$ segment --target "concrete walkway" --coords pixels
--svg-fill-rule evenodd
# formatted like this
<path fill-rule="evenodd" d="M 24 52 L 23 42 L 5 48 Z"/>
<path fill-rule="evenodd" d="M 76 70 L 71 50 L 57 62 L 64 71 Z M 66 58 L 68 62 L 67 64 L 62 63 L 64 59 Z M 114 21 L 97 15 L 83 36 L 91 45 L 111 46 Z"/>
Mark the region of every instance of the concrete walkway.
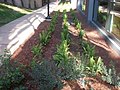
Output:
<path fill-rule="evenodd" d="M 21 45 L 31 37 L 35 32 L 35 31 L 40 24 L 40 23 L 44 21 L 46 16 L 47 16 L 47 5 L 39 9 L 34 11 L 30 14 L 24 16 L 9 23 L 1 27 L 0 28 L 0 54 L 3 54 L 4 50 L 5 49 L 11 50 L 10 51 L 12 55 L 19 47 Z M 50 13 L 54 11 L 53 10 L 57 7 L 58 3 L 59 2 L 54 2 L 50 3 Z"/>

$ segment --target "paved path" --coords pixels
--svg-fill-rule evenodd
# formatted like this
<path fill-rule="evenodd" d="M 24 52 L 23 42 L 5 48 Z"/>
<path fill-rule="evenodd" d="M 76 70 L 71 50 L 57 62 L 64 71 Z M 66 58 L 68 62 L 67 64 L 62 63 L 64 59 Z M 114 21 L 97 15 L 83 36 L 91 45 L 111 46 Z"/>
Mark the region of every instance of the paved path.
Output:
<path fill-rule="evenodd" d="M 10 51 L 12 55 L 17 49 L 18 49 L 21 44 L 25 43 L 25 41 L 27 41 L 35 32 L 35 31 L 39 25 L 40 23 L 44 21 L 46 16 L 47 16 L 47 5 L 39 9 L 34 11 L 30 14 L 24 16 L 9 23 L 1 27 L 0 28 L 0 54 L 3 54 L 4 50 L 5 49 L 11 50 Z M 50 13 L 55 9 L 58 4 L 58 2 L 54 2 L 50 3 Z"/>

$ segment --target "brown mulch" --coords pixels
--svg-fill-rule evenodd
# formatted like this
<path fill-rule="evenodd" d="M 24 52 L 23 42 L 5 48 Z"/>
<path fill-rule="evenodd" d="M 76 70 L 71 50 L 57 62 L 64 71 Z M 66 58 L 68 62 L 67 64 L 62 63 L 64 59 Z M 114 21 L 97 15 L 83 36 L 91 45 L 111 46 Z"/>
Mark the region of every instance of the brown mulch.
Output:
<path fill-rule="evenodd" d="M 96 55 L 102 57 L 103 60 L 106 65 L 108 65 L 111 59 L 112 60 L 113 60 L 115 64 L 116 68 L 119 73 L 120 69 L 120 56 L 110 47 L 109 43 L 107 43 L 104 39 L 104 37 L 100 36 L 99 32 L 97 31 L 95 27 L 91 26 L 88 22 L 87 24 L 85 17 L 83 17 L 80 13 L 76 11 L 76 14 L 79 20 L 81 21 L 82 25 L 82 26 L 85 30 L 87 37 L 85 39 L 90 41 L 91 43 L 97 47 L 95 47 Z M 32 60 L 33 56 L 31 50 L 33 46 L 38 44 L 39 40 L 39 33 L 44 30 L 47 30 L 50 24 L 50 22 L 44 21 L 39 26 L 37 30 L 35 30 L 35 33 L 27 42 L 20 46 L 18 50 L 13 54 L 12 59 L 13 61 L 16 60 L 21 63 L 25 65 L 29 65 Z M 60 33 L 62 29 L 62 16 L 60 13 L 56 24 L 55 31 L 52 35 L 52 37 L 48 45 L 47 44 L 43 50 L 43 57 L 46 59 L 51 60 L 54 53 L 55 53 L 56 49 L 56 45 L 60 43 Z M 77 33 L 75 33 L 75 28 L 71 26 L 70 28 L 71 32 L 70 37 L 71 35 L 71 41 L 74 43 L 71 43 L 70 47 L 70 51 L 74 54 L 76 54 L 76 52 L 81 52 L 82 54 L 82 50 L 79 47 L 79 38 L 77 37 Z M 94 87 L 95 90 L 118 90 L 113 87 L 113 86 L 106 83 L 97 79 L 89 78 L 90 81 L 91 79 L 91 86 Z M 72 81 L 66 81 L 66 86 L 64 86 L 62 90 L 83 90 L 79 84 L 79 83 Z M 30 90 L 34 90 L 32 87 L 31 89 L 29 85 Z M 71 18 L 70 16 L 69 18 Z"/>

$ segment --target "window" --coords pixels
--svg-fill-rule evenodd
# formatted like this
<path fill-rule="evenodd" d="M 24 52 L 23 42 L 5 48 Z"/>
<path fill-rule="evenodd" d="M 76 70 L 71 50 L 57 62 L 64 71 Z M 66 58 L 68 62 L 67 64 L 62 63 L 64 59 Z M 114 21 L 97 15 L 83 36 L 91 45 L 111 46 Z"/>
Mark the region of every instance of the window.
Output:
<path fill-rule="evenodd" d="M 107 21 L 108 13 L 108 5 L 109 7 L 108 2 L 107 0 L 94 0 L 94 2 L 93 6 L 94 4 L 93 9 L 94 9 L 93 12 L 93 19 L 97 24 L 103 26 L 101 27 L 105 27 Z"/>
<path fill-rule="evenodd" d="M 78 3 L 78 8 L 81 12 L 85 13 L 86 9 L 86 1 L 88 0 L 79 0 Z"/>
<path fill-rule="evenodd" d="M 103 27 L 104 29 L 112 34 L 120 40 L 120 0 L 110 0 L 112 1 L 108 0 L 94 0 L 93 9 L 93 19 L 96 23 L 97 25 Z"/>
<path fill-rule="evenodd" d="M 105 26 L 107 19 L 107 13 L 108 5 L 108 1 L 104 0 L 98 0 L 98 6 L 99 4 L 98 9 L 98 10 L 97 14 L 98 12 L 97 16 L 97 20 L 101 25 L 105 27 Z"/>
<path fill-rule="evenodd" d="M 112 2 L 112 4 L 114 4 L 112 9 L 111 12 L 111 13 L 113 17 L 113 21 L 111 31 L 112 35 L 113 33 L 120 41 L 120 1 L 118 2 Z"/>
<path fill-rule="evenodd" d="M 83 0 L 82 5 L 82 11 L 85 12 L 86 8 L 86 0 Z"/>

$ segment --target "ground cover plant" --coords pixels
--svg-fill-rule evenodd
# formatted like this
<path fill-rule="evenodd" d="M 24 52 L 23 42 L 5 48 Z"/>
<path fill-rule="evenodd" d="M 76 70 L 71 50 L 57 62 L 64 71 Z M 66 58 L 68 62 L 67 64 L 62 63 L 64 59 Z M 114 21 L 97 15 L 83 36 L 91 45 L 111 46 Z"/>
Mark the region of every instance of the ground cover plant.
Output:
<path fill-rule="evenodd" d="M 68 17 L 68 14 L 65 9 L 63 13 L 58 12 L 54 14 L 52 20 L 49 25 L 47 29 L 42 31 L 38 34 L 38 42 L 35 46 L 34 44 L 30 50 L 29 48 L 30 51 L 33 55 L 33 57 L 28 57 L 32 58 L 32 62 L 28 65 L 27 66 L 21 65 L 23 66 L 19 65 L 23 68 L 20 73 L 18 69 L 17 74 L 15 77 L 19 76 L 20 80 L 15 86 L 15 90 L 64 90 L 64 88 L 67 84 L 71 83 L 73 85 L 73 89 L 71 85 L 71 90 L 92 89 L 92 90 L 96 89 L 93 85 L 92 87 L 93 82 L 89 79 L 92 78 L 98 78 L 96 79 L 101 80 L 103 79 L 102 83 L 105 83 L 105 85 L 109 85 L 110 87 L 114 87 L 114 89 L 117 89 L 113 86 L 119 86 L 119 77 L 115 78 L 116 75 L 117 77 L 117 73 L 115 71 L 115 67 L 110 65 L 110 68 L 106 67 L 104 63 L 103 64 L 103 59 L 95 54 L 95 46 L 90 43 L 90 41 L 87 41 L 83 39 L 86 37 L 86 33 L 84 31 L 84 27 L 83 29 L 82 24 L 76 16 L 74 10 Z M 45 51 L 44 52 L 45 48 L 48 48 L 46 52 L 53 47 L 54 47 L 54 51 L 51 55 L 51 59 L 48 59 L 48 57 L 44 55 Z M 77 40 L 70 32 L 68 27 L 73 26 L 75 30 L 79 32 L 77 38 Z M 71 45 L 75 45 L 77 44 L 77 50 L 73 53 L 71 50 Z M 79 88 L 74 88 L 74 83 L 77 82 L 80 84 Z M 72 17 L 73 25 L 69 24 L 69 18 L 71 19 Z M 21 84 L 21 82 L 24 78 L 26 81 L 25 82 Z M 57 28 L 56 27 L 57 25 L 61 27 Z M 13 73 L 16 73 L 16 68 Z M 57 42 L 56 38 L 60 40 Z M 82 52 L 80 52 L 80 47 L 82 50 Z M 72 49 L 75 50 L 76 46 Z M 55 41 L 58 43 L 53 43 L 51 42 L 56 42 Z M 12 90 L 13 89 L 14 85 L 13 84 Z M 26 57 L 24 60 L 27 59 Z M 77 43 L 74 42 L 78 41 L 77 42 Z M 111 73 L 114 72 L 114 74 Z M 11 77 L 14 78 L 14 76 Z M 10 88 L 12 87 L 7 87 Z"/>
<path fill-rule="evenodd" d="M 14 90 L 17 86 L 18 84 L 19 86 L 24 78 L 25 78 L 22 72 L 21 72 L 19 67 L 14 67 L 16 66 L 10 63 L 11 58 L 10 60 L 11 56 L 10 53 L 7 51 L 5 51 L 5 54 L 0 56 L 1 67 L 0 68 L 0 90 L 6 90 L 10 89 L 11 86 L 14 86 Z"/>

